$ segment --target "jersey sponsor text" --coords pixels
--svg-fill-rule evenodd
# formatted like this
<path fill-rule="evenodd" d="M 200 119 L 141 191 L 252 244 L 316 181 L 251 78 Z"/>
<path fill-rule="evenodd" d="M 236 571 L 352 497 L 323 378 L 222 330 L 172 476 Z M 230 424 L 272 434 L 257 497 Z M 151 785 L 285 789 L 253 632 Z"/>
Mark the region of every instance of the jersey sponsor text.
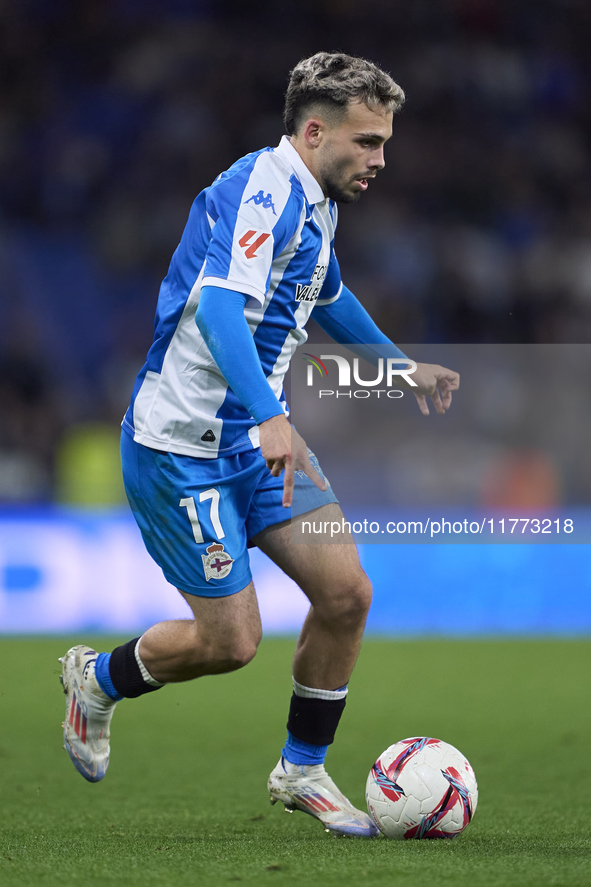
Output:
<path fill-rule="evenodd" d="M 305 285 L 298 283 L 296 285 L 296 291 L 295 300 L 299 302 L 311 302 L 317 300 L 323 285 L 327 270 L 328 265 L 317 264 L 312 275 L 311 282 Z"/>

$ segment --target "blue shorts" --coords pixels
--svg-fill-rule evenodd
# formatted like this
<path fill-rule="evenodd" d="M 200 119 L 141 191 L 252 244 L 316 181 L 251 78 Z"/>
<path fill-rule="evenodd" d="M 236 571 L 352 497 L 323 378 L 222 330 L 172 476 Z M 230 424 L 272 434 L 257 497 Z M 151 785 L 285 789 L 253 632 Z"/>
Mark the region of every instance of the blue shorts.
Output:
<path fill-rule="evenodd" d="M 122 468 L 127 497 L 149 553 L 163 571 L 166 579 L 177 588 L 197 596 L 216 597 L 231 595 L 245 588 L 252 579 L 247 551 L 248 540 L 264 529 L 324 505 L 337 502 L 330 486 L 324 493 L 302 472 L 295 472 L 295 507 L 282 508 L 283 476 L 273 478 L 259 449 L 215 459 L 203 459 L 153 450 L 135 442 L 127 432 L 123 431 L 121 441 Z M 317 458 L 309 450 L 311 463 L 323 477 Z"/>

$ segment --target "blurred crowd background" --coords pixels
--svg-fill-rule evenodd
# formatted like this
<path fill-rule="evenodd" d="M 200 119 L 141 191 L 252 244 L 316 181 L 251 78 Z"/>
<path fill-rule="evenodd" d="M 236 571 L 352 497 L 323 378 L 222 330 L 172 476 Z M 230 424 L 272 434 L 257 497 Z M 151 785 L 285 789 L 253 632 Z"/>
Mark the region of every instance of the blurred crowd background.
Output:
<path fill-rule="evenodd" d="M 158 290 L 196 194 L 241 155 L 278 142 L 283 132 L 281 112 L 288 71 L 302 58 L 324 48 L 366 56 L 390 72 L 407 93 L 407 103 L 395 122 L 386 168 L 358 205 L 341 209 L 337 248 L 344 279 L 394 341 L 408 343 L 591 343 L 591 53 L 591 4 L 586 0 L 264 0 L 255 3 L 209 0 L 0 0 L 0 502 L 116 503 L 122 496 L 115 455 L 118 426 L 149 345 Z M 569 419 L 579 430 L 580 451 L 569 449 L 568 460 L 586 459 L 586 409 Z M 549 467 L 561 476 L 560 454 Z M 579 498 L 591 492 L 576 482 Z M 490 414 L 482 427 L 491 434 Z"/>

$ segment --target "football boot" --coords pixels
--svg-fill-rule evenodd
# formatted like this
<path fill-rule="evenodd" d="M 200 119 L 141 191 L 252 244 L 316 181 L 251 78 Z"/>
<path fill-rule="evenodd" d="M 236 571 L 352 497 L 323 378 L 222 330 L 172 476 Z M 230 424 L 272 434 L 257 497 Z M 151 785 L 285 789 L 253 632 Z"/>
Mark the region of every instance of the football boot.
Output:
<path fill-rule="evenodd" d="M 62 674 L 61 679 L 66 697 L 66 714 L 63 726 L 64 746 L 78 772 L 90 782 L 98 782 L 105 776 L 109 762 L 110 721 L 117 703 L 106 695 L 98 684 L 95 674 L 95 665 L 98 654 L 92 648 L 82 645 L 72 647 L 59 661 L 62 665 Z"/>
<path fill-rule="evenodd" d="M 339 790 L 326 771 L 323 764 L 306 766 L 292 764 L 282 757 L 270 776 L 268 782 L 271 804 L 281 801 L 284 805 L 287 812 L 302 811 L 318 819 L 323 825 L 326 831 L 334 834 L 368 838 L 377 836 L 380 832 L 368 814 L 357 809 L 350 802 Z"/>

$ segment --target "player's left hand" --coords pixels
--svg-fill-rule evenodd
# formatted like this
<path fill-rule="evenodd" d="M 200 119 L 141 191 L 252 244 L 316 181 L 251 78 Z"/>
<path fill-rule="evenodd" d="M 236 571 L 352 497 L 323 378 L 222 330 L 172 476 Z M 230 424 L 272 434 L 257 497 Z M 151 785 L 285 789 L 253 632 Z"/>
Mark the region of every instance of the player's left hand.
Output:
<path fill-rule="evenodd" d="M 261 450 L 271 474 L 277 478 L 284 470 L 283 507 L 288 508 L 292 505 L 295 482 L 295 471 L 303 471 L 315 484 L 320 490 L 324 491 L 328 488 L 326 482 L 310 463 L 306 443 L 284 416 L 275 416 L 259 424 Z"/>
<path fill-rule="evenodd" d="M 423 415 L 429 415 L 429 408 L 427 397 L 431 398 L 436 412 L 442 416 L 449 409 L 452 399 L 452 392 L 459 388 L 460 378 L 458 373 L 438 365 L 418 363 L 416 371 L 409 376 L 418 386 L 410 388 L 415 395 L 420 409 Z"/>

